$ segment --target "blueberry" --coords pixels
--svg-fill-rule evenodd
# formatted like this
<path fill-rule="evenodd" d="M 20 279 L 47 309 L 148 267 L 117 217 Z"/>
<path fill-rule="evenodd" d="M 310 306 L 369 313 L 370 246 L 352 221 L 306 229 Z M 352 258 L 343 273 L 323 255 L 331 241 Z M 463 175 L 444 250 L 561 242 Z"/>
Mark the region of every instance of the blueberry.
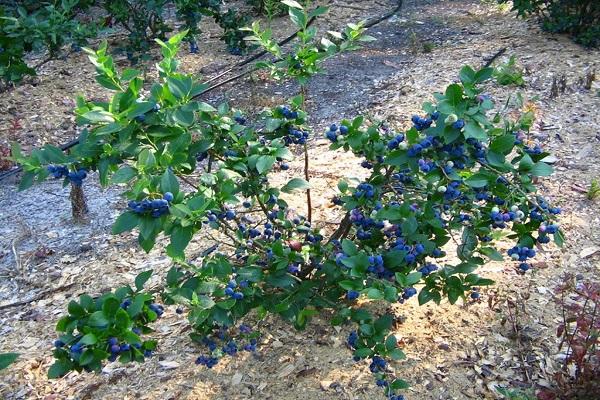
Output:
<path fill-rule="evenodd" d="M 225 218 L 228 220 L 233 220 L 235 218 L 236 214 L 234 210 L 227 210 L 225 214 Z"/>
<path fill-rule="evenodd" d="M 170 192 L 165 192 L 163 195 L 163 199 L 167 201 L 167 202 L 171 202 L 174 198 L 173 194 Z"/>
<path fill-rule="evenodd" d="M 126 343 L 120 346 L 120 350 L 121 352 L 125 352 L 130 350 L 130 345 Z"/>
<path fill-rule="evenodd" d="M 113 346 L 117 344 L 118 344 L 118 339 L 114 337 L 110 337 L 112 338 L 109 338 L 107 342 L 109 346 Z"/>
<path fill-rule="evenodd" d="M 462 119 L 460 119 L 453 123 L 453 128 L 458 129 L 462 129 L 465 125 L 465 121 Z"/>
<path fill-rule="evenodd" d="M 56 340 L 55 342 L 54 340 L 54 345 L 56 348 L 60 348 L 64 346 L 66 344 L 61 340 Z"/>
<path fill-rule="evenodd" d="M 242 300 L 244 297 L 243 293 L 239 292 L 235 292 L 232 297 L 234 298 L 232 299 L 238 300 Z"/>
<path fill-rule="evenodd" d="M 331 132 L 335 132 L 339 129 L 338 128 L 336 124 L 331 124 L 333 125 L 330 125 L 329 129 Z"/>
<path fill-rule="evenodd" d="M 118 354 L 121 350 L 121 347 L 117 344 L 113 344 L 115 345 L 110 346 L 110 352 L 114 354 Z"/>
<path fill-rule="evenodd" d="M 349 128 L 347 126 L 343 125 L 339 127 L 340 134 L 345 135 L 349 132 Z"/>
<path fill-rule="evenodd" d="M 360 293 L 354 290 L 351 290 L 347 292 L 346 297 L 349 301 L 356 300 L 360 295 Z"/>
<path fill-rule="evenodd" d="M 252 205 L 250 201 L 244 201 L 243 204 L 244 207 L 247 208 L 251 208 Z"/>

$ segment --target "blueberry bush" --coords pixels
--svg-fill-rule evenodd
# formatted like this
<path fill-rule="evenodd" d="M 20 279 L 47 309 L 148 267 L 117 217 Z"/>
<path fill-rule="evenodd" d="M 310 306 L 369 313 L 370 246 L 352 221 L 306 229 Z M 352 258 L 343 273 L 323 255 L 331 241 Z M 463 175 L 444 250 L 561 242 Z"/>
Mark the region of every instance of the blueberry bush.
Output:
<path fill-rule="evenodd" d="M 30 67 L 24 60 L 24 56 L 30 52 L 47 52 L 46 58 L 42 63 L 55 59 L 62 55 L 64 45 L 71 44 L 74 50 L 87 43 L 87 39 L 96 35 L 97 26 L 90 22 L 82 23 L 76 17 L 82 9 L 89 5 L 81 0 L 66 0 L 53 4 L 38 5 L 27 9 L 27 4 L 16 7 L 0 7 L 0 80 L 5 84 L 18 82 L 28 75 L 35 75 L 36 66 Z"/>
<path fill-rule="evenodd" d="M 128 39 L 119 50 L 124 51 L 132 64 L 148 57 L 148 51 L 156 38 L 163 40 L 174 29 L 165 19 L 165 10 L 172 5 L 175 10 L 176 19 L 181 23 L 181 28 L 189 32 L 187 39 L 191 53 L 199 53 L 197 41 L 200 34 L 199 25 L 203 16 L 211 16 L 223 30 L 222 37 L 231 53 L 239 55 L 248 52 L 251 48 L 244 39 L 248 34 L 239 29 L 249 24 L 248 18 L 232 9 L 221 10 L 221 0 L 158 0 L 152 1 L 130 0 L 105 0 L 101 1 L 85 0 L 64 0 L 52 3 L 28 2 L 0 6 L 0 79 L 5 85 L 19 82 L 26 76 L 34 76 L 38 67 L 51 60 L 59 58 L 65 54 L 65 46 L 70 44 L 70 51 L 78 52 L 90 39 L 96 37 L 101 29 L 118 26 L 128 32 Z M 27 54 L 44 52 L 46 56 L 40 64 L 31 66 L 25 60 Z M 102 7 L 108 16 L 100 18 L 94 17 L 88 12 L 92 6 Z"/>
<path fill-rule="evenodd" d="M 554 33 L 566 33 L 572 36 L 576 42 L 588 47 L 596 47 L 600 46 L 600 2 L 593 0 L 512 0 L 512 10 L 516 11 L 520 17 L 529 17 L 533 16 L 539 20 L 541 25 L 544 30 Z M 509 0 L 497 0 L 501 3 L 507 3 Z"/>
<path fill-rule="evenodd" d="M 113 225 L 114 235 L 137 229 L 139 245 L 148 253 L 159 242 L 168 242 L 165 251 L 174 261 L 159 292 L 165 305 L 177 304 L 177 313 L 186 313 L 193 332 L 190 338 L 203 349 L 195 363 L 211 368 L 223 357 L 257 349 L 260 333 L 243 322 L 248 313 L 259 319 L 276 314 L 302 331 L 313 316 L 329 311 L 332 325 L 350 326 L 347 344 L 356 361 L 369 360 L 369 368 L 389 399 L 399 400 L 408 383 L 393 374 L 389 362 L 405 358 L 392 331 L 394 316 L 370 306 L 370 302 L 404 303 L 414 298 L 421 303 L 478 299 L 482 288 L 494 282 L 477 274 L 477 269 L 491 260 L 511 262 L 519 274 L 529 270 L 537 247 L 552 240 L 560 246 L 564 237 L 555 219 L 560 212 L 536 192 L 535 180 L 552 174 L 552 167 L 543 161 L 547 154 L 528 137 L 532 116 L 496 110 L 493 99 L 483 91 L 495 71 L 491 68 L 461 68 L 457 81 L 423 105 L 423 114 L 412 116 L 412 128 L 400 132 L 381 122 L 369 123 L 362 117 L 334 122 L 324 134 L 332 150 L 352 152 L 368 174 L 362 181 L 340 180 L 339 193 L 332 201 L 345 214 L 336 229 L 323 229 L 321 224 L 293 211 L 285 199 L 290 194 L 311 188 L 306 176 L 292 178 L 282 186 L 272 184 L 277 171 L 286 170 L 298 149 L 310 156 L 306 141 L 312 136 L 302 94 L 253 118 L 224 104 L 214 107 L 196 98 L 206 87 L 191 76 L 178 72 L 177 51 L 185 36 L 183 31 L 166 41 L 158 40 L 164 58 L 158 65 L 158 81 L 145 85 L 138 70 L 118 71 L 104 44 L 96 51 L 85 49 L 97 69 L 96 81 L 115 93 L 108 101 L 77 100 L 77 121 L 84 126 L 79 143 L 68 155 L 49 145 L 26 156 L 14 145 L 13 156 L 24 168 L 22 189 L 51 176 L 80 182 L 89 171 L 97 171 L 101 185 L 125 184 L 126 208 Z M 54 378 L 73 370 L 98 370 L 105 360 L 142 361 L 157 344 L 141 338 L 162 311 L 153 295 L 142 291 L 148 272 L 136 279 L 136 290 L 126 287 L 94 299 L 86 295 L 69 305 L 69 315 L 61 319 L 56 329 L 61 332 L 50 374 Z M 365 29 L 351 24 L 345 32 L 332 34 L 333 39 L 317 40 L 315 28 L 300 29 L 299 44 L 286 56 L 255 23 L 250 39 L 269 49 L 280 61 L 260 64 L 282 79 L 296 78 L 302 86 L 321 69 L 321 61 L 341 51 L 357 48 Z M 216 244 L 203 252 L 200 263 L 189 261 L 186 250 L 193 238 L 208 231 L 220 236 Z M 287 1 L 293 22 L 304 27 L 310 14 L 294 1 Z M 499 240 L 515 242 L 505 254 L 497 245 Z"/>
<path fill-rule="evenodd" d="M 150 47 L 156 38 L 165 40 L 167 33 L 173 31 L 173 27 L 166 22 L 165 11 L 169 6 L 174 6 L 176 19 L 181 22 L 181 29 L 188 31 L 187 39 L 191 52 L 196 54 L 199 50 L 197 39 L 200 33 L 199 24 L 204 16 L 212 17 L 223 30 L 222 38 L 227 44 L 229 51 L 235 54 L 242 54 L 248 49 L 243 39 L 244 33 L 238 29 L 248 24 L 248 19 L 231 8 L 226 11 L 221 9 L 222 2 L 218 0 L 162 0 L 154 1 L 132 0 L 125 1 L 119 0 L 107 0 L 101 3 L 109 15 L 109 20 L 111 24 L 120 26 L 129 32 L 129 40 L 124 47 L 128 57 L 134 64 Z"/>

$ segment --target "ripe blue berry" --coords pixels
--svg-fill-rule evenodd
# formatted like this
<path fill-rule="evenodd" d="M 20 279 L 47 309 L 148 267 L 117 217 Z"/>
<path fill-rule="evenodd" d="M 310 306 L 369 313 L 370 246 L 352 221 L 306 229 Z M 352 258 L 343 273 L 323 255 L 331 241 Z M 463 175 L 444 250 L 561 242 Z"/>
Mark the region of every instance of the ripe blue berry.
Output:
<path fill-rule="evenodd" d="M 360 295 L 360 293 L 359 292 L 354 290 L 351 290 L 347 292 L 346 297 L 349 301 L 356 300 Z"/>
<path fill-rule="evenodd" d="M 167 201 L 167 202 L 171 202 L 174 198 L 174 195 L 170 192 L 165 192 L 163 195 L 163 199 Z"/>

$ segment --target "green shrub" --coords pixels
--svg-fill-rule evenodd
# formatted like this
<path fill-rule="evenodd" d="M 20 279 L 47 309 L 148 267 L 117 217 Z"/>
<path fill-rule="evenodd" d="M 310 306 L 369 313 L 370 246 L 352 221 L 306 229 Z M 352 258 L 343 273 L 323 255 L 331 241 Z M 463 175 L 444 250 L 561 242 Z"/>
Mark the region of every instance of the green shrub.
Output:
<path fill-rule="evenodd" d="M 20 82 L 25 75 L 35 75 L 35 68 L 28 66 L 24 59 L 25 55 L 30 52 L 46 52 L 46 59 L 57 59 L 65 45 L 70 43 L 76 48 L 86 43 L 87 39 L 96 35 L 96 26 L 92 23 L 81 24 L 75 17 L 80 10 L 87 5 L 76 0 L 65 0 L 56 5 L 50 4 L 31 8 L 31 11 L 23 7 L 9 8 L 0 9 L 0 79 L 6 83 Z"/>
<path fill-rule="evenodd" d="M 541 25 L 544 30 L 555 33 L 566 33 L 572 36 L 576 42 L 589 47 L 596 47 L 600 46 L 600 2 L 596 0 L 513 0 L 513 10 L 516 10 L 519 16 L 524 17 L 534 16 L 539 19 Z M 507 3 L 509 0 L 497 0 L 501 3 Z"/>
<path fill-rule="evenodd" d="M 369 359 L 371 372 L 390 400 L 404 399 L 398 392 L 409 386 L 388 367 L 388 361 L 405 358 L 392 332 L 393 316 L 362 305 L 357 299 L 401 303 L 417 298 L 419 303 L 478 299 L 481 288 L 494 282 L 478 275 L 476 270 L 490 260 L 514 260 L 517 272 L 526 273 L 537 244 L 564 241 L 555 219 L 560 211 L 536 193 L 535 177 L 551 175 L 552 167 L 541 160 L 548 155 L 538 147 L 529 147 L 524 140 L 531 125 L 529 119 L 503 119 L 481 87 L 492 77 L 492 68 L 475 70 L 465 65 L 460 72 L 460 83 L 453 83 L 423 106 L 425 116 L 412 116 L 413 127 L 401 133 L 359 116 L 332 124 L 324 135 L 331 141 L 330 149 L 352 152 L 369 174 L 362 182 L 342 180 L 338 183 L 339 194 L 333 201 L 345 215 L 333 231 L 324 231 L 318 223 L 290 209 L 283 193 L 307 193 L 311 185 L 306 173 L 311 156 L 305 143 L 310 134 L 303 96 L 292 97 L 289 103 L 266 110 L 251 120 L 225 104 L 214 107 L 195 98 L 206 88 L 192 76 L 178 73 L 176 55 L 185 31 L 159 43 L 164 58 L 157 66 L 159 75 L 146 94 L 139 70 L 118 71 L 104 44 L 96 51 L 85 49 L 96 67 L 96 81 L 114 93 L 107 101 L 77 100 L 77 122 L 86 127 L 69 155 L 50 145 L 24 156 L 16 145 L 12 155 L 24 167 L 23 189 L 52 175 L 73 180 L 81 170 L 97 170 L 102 185 L 126 184 L 127 208 L 113 224 L 114 235 L 137 229 L 139 245 L 148 253 L 158 241 L 171 240 L 165 250 L 175 263 L 166 276 L 162 299 L 186 309 L 195 340 L 205 352 L 195 362 L 212 368 L 223 356 L 256 349 L 256 333 L 240 321 L 251 312 L 258 318 L 276 314 L 302 331 L 315 315 L 331 315 L 332 325 L 353 325 L 347 343 L 356 360 Z M 143 361 L 130 345 L 144 345 L 140 338 L 129 333 L 137 323 L 122 299 L 140 297 L 141 310 L 161 310 L 140 292 L 147 275 L 136 278 L 136 291 L 126 289 L 94 299 L 86 297 L 69 307 L 69 316 L 59 322 L 58 331 L 67 332 L 70 348 L 58 347 L 57 366 L 50 376 L 62 375 L 72 369 L 98 369 L 105 360 Z M 323 61 L 341 52 L 356 49 L 361 41 L 370 40 L 361 24 L 351 24 L 342 32 L 328 32 L 328 37 L 318 38 L 316 29 L 307 27 L 308 20 L 327 11 L 321 7 L 307 13 L 296 1 L 286 0 L 291 19 L 301 32 L 289 56 L 255 23 L 250 40 L 263 46 L 280 60 L 259 64 L 280 79 L 294 79 L 303 87 L 322 67 Z M 200 263 L 192 263 L 185 252 L 194 236 L 207 229 L 220 235 L 216 245 L 204 251 Z M 305 172 L 282 185 L 273 185 L 272 175 L 286 169 L 298 146 L 304 146 Z M 440 262 L 447 255 L 442 249 L 448 242 L 456 243 L 457 262 Z M 495 246 L 499 238 L 515 241 L 505 257 Z M 109 351 L 110 337 L 127 347 Z M 142 325 L 152 321 L 153 313 L 141 314 Z M 312 203 L 306 198 L 309 217 Z"/>

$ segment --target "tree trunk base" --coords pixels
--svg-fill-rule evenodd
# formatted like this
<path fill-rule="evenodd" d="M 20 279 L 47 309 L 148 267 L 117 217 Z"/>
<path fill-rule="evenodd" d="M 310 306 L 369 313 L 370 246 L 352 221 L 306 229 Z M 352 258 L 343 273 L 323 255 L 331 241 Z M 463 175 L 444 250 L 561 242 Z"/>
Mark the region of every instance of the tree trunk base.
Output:
<path fill-rule="evenodd" d="M 88 212 L 88 208 L 86 202 L 85 196 L 81 185 L 77 185 L 71 184 L 71 188 L 70 197 L 72 209 L 72 215 L 75 221 L 80 222 L 85 221 L 85 217 Z"/>

